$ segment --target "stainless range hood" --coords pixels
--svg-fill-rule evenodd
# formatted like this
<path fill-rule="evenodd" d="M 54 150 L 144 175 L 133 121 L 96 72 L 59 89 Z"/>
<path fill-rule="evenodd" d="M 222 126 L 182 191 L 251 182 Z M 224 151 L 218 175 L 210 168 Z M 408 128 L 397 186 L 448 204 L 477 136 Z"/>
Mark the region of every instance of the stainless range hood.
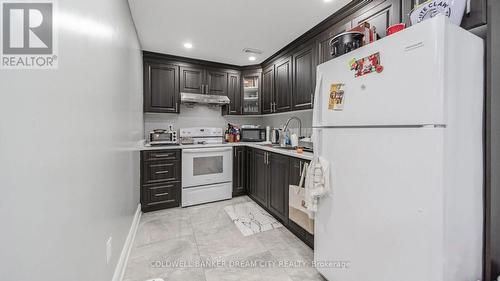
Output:
<path fill-rule="evenodd" d="M 198 104 L 217 105 L 221 105 L 219 106 L 225 105 L 230 103 L 230 99 L 226 96 L 209 95 L 205 94 L 182 93 L 181 93 L 181 103 L 186 104 Z"/>

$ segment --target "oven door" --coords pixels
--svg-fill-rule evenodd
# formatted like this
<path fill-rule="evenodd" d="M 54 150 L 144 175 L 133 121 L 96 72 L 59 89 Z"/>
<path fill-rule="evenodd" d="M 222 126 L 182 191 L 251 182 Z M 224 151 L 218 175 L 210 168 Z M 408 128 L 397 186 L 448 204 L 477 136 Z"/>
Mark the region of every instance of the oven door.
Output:
<path fill-rule="evenodd" d="M 232 182 L 232 147 L 216 147 L 214 148 L 184 149 L 182 151 L 182 187 L 184 188 L 219 183 Z"/>

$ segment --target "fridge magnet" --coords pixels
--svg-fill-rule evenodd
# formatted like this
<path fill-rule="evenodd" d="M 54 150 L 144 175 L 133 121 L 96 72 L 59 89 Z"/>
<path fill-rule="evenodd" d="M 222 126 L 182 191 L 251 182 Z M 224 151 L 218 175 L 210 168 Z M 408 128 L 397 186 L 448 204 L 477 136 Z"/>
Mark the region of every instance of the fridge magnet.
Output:
<path fill-rule="evenodd" d="M 345 85 L 341 83 L 338 84 L 331 84 L 330 91 L 328 109 L 331 110 L 343 110 L 344 104 L 344 91 L 340 89 Z"/>
<path fill-rule="evenodd" d="M 380 73 L 383 71 L 383 67 L 380 63 L 380 56 L 379 52 L 376 53 L 361 59 L 357 60 L 358 59 L 353 59 L 349 62 L 351 69 L 355 71 L 355 77 L 359 77 L 374 72 Z"/>

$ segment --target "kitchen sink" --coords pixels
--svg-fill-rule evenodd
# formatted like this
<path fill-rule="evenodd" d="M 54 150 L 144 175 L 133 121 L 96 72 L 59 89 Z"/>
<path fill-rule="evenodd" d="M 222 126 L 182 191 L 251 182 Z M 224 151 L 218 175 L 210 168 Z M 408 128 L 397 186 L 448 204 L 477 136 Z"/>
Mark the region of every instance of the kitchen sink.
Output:
<path fill-rule="evenodd" d="M 273 148 L 285 150 L 289 150 L 290 151 L 295 150 L 295 148 L 291 146 L 287 146 L 283 147 L 278 144 L 260 144 L 260 146 L 268 147 Z M 304 148 L 304 152 L 314 152 L 310 149 L 308 149 Z"/>

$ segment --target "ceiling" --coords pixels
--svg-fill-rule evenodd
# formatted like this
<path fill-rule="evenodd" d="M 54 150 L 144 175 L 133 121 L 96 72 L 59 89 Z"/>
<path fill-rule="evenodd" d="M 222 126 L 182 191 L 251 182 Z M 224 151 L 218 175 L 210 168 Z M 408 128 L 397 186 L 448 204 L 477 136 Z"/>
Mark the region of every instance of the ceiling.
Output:
<path fill-rule="evenodd" d="M 175 0 L 129 0 L 131 10 L 143 50 L 188 57 L 237 65 L 247 65 L 260 63 L 348 3 L 351 0 L 332 0 L 328 2 L 322 0 Z M 264 52 L 260 55 L 256 55 L 256 61 L 248 61 L 249 55 L 242 53 L 243 48 L 259 49 Z M 183 45 L 187 42 L 192 43 L 193 49 L 186 49 Z"/>

